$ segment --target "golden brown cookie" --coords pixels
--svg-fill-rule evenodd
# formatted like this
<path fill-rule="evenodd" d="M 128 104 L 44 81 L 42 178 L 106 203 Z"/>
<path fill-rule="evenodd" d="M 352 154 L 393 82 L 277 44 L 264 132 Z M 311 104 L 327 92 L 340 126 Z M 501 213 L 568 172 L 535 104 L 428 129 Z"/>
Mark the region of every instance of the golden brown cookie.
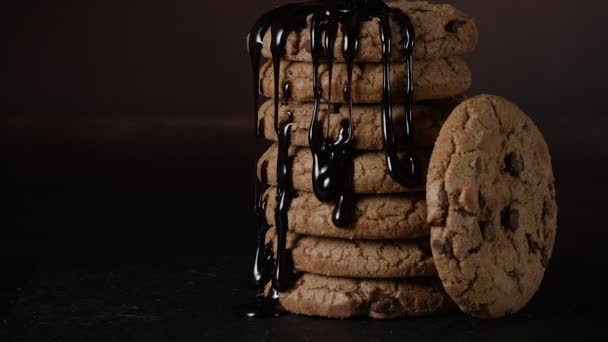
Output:
<path fill-rule="evenodd" d="M 516 106 L 503 98 L 487 95 L 483 95 L 467 100 L 457 107 L 442 128 L 430 162 L 427 185 L 428 221 L 431 225 L 431 245 L 436 266 L 445 288 L 462 310 L 477 317 L 486 318 L 500 317 L 518 311 L 530 300 L 539 287 L 553 249 L 557 225 L 557 209 L 550 153 L 541 133 L 531 119 Z"/>
<path fill-rule="evenodd" d="M 386 1 L 390 7 L 398 8 L 408 15 L 415 29 L 416 35 L 416 45 L 413 56 L 417 59 L 433 59 L 442 58 L 454 55 L 460 55 L 473 51 L 477 43 L 478 33 L 474 19 L 448 4 L 436 4 L 423 1 L 414 1 L 401 0 L 397 1 Z M 356 58 L 356 62 L 373 62 L 380 63 L 382 59 L 381 43 L 378 22 L 374 20 L 363 22 L 359 36 L 360 44 Z M 289 60 L 311 62 L 310 43 L 310 24 L 303 29 L 290 34 L 287 39 L 285 58 Z M 395 21 L 391 21 L 392 41 L 392 60 L 404 60 L 403 37 L 400 29 Z M 344 61 L 344 56 L 342 50 L 342 33 L 340 29 L 334 46 L 335 59 L 339 61 Z M 264 45 L 262 52 L 265 57 L 271 58 L 270 45 L 271 38 L 269 29 L 263 40 Z"/>
<path fill-rule="evenodd" d="M 457 104 L 462 100 L 459 96 L 458 98 L 424 102 L 414 105 L 413 114 L 414 142 L 420 146 L 433 147 L 442 124 Z M 382 109 L 380 105 L 354 105 L 353 114 L 355 145 L 355 149 L 362 150 L 383 150 Z M 308 146 L 308 136 L 313 110 L 313 103 L 291 103 L 279 105 L 279 121 L 284 122 L 291 118 L 293 124 L 291 144 L 298 146 Z M 349 118 L 348 107 L 344 105 L 334 104 L 330 105 L 322 104 L 320 108 L 319 121 L 323 123 L 323 127 L 327 127 L 326 123 L 328 112 L 330 113 L 330 137 L 337 137 L 342 124 Z M 274 100 L 269 100 L 260 107 L 258 115 L 259 130 L 266 139 L 276 141 L 277 139 L 274 120 Z M 396 127 L 403 127 L 405 118 L 403 105 L 394 105 L 393 110 L 394 123 Z"/>
<path fill-rule="evenodd" d="M 289 232 L 287 239 L 287 247 L 291 252 L 294 268 L 298 271 L 328 276 L 382 279 L 383 278 L 405 278 L 437 276 L 436 270 L 434 266 L 428 239 L 410 240 L 379 240 L 375 241 L 363 240 L 352 240 L 312 237 Z M 272 245 L 276 247 L 276 232 L 272 227 L 267 234 L 267 241 L 272 241 Z"/>
<path fill-rule="evenodd" d="M 335 318 L 345 318 L 361 316 L 367 316 L 378 319 L 393 319 L 391 318 L 426 316 L 456 311 L 457 307 L 443 289 L 439 280 L 435 278 L 430 278 L 390 280 L 374 280 L 350 278 L 329 277 L 305 273 L 298 279 L 290 290 L 280 293 L 279 298 L 280 303 L 287 311 L 297 314 Z"/>
<path fill-rule="evenodd" d="M 392 179 L 387 169 L 385 156 L 383 152 L 361 152 L 354 157 L 354 178 L 353 187 L 354 193 L 361 194 L 379 194 L 411 192 L 424 190 L 424 186 L 413 188 L 406 188 Z M 294 189 L 302 191 L 313 192 L 312 177 L 312 167 L 313 163 L 310 149 L 301 147 L 290 147 L 289 154 L 292 159 L 292 178 Z M 277 177 L 277 161 L 278 145 L 274 144 L 259 159 L 257 173 L 258 177 L 263 184 L 276 185 Z M 422 169 L 421 173 L 426 175 L 426 168 L 431 151 L 419 149 L 417 153 L 420 164 Z"/>
<path fill-rule="evenodd" d="M 414 94 L 414 101 L 450 98 L 466 92 L 471 84 L 471 72 L 462 58 L 458 57 L 447 57 L 447 58 L 428 61 L 416 61 L 413 66 Z M 284 61 L 281 62 L 279 82 L 280 86 L 279 97 L 284 101 L 296 101 L 309 102 L 314 100 L 313 87 L 313 67 L 311 63 Z M 353 70 L 352 95 L 353 103 L 381 103 L 383 88 L 383 64 L 356 64 Z M 323 99 L 331 103 L 347 103 L 348 99 L 345 91 L 345 84 L 348 84 L 346 64 L 334 64 L 332 78 L 332 99 L 329 101 L 329 75 L 327 65 L 322 64 L 319 69 L 319 77 Z M 406 82 L 406 69 L 404 63 L 392 63 L 391 70 L 391 88 L 394 102 L 403 102 Z M 260 68 L 260 91 L 263 96 L 274 97 L 274 73 L 270 60 Z M 287 96 L 284 89 L 288 89 Z"/>
<path fill-rule="evenodd" d="M 367 195 L 357 196 L 355 203 L 353 224 L 347 228 L 339 228 L 334 225 L 332 219 L 334 204 L 319 201 L 313 193 L 307 192 L 296 192 L 288 212 L 289 230 L 299 234 L 321 237 L 352 239 L 367 239 L 371 240 L 388 239 L 407 239 L 428 236 L 429 230 L 426 221 L 426 206 L 424 193 L 413 193 L 389 195 Z M 271 188 L 265 193 L 266 204 L 266 217 L 269 224 L 274 225 L 276 202 L 276 188 Z"/>

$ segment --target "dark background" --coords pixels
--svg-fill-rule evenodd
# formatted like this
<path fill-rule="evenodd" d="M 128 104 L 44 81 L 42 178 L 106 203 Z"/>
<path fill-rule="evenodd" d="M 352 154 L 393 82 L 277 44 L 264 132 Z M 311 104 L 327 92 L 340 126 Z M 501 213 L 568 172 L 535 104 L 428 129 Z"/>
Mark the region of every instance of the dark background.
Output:
<path fill-rule="evenodd" d="M 1 187 L 2 266 L 8 279 L 1 296 L 13 302 L 15 288 L 24 286 L 35 270 L 24 301 L 17 307 L 16 322 L 39 326 L 40 320 L 28 315 L 37 307 L 36 286 L 49 286 L 49 275 L 57 275 L 57 284 L 73 275 L 127 267 L 130 273 L 165 263 L 195 269 L 214 282 L 227 272 L 236 279 L 226 286 L 238 289 L 246 284 L 246 272 L 253 245 L 253 227 L 250 223 L 253 145 L 250 68 L 244 37 L 256 18 L 269 8 L 287 1 L 216 1 L 188 0 L 176 1 L 58 0 L 54 1 L 3 1 L 0 6 L 0 148 L 3 161 Z M 545 290 L 546 304 L 569 299 L 564 289 L 586 294 L 591 304 L 602 288 L 601 274 L 605 272 L 605 208 L 607 194 L 608 154 L 605 139 L 608 122 L 604 89 L 608 77 L 606 25 L 607 2 L 599 0 L 578 1 L 530 0 L 493 1 L 457 0 L 448 1 L 476 17 L 481 36 L 477 51 L 468 57 L 475 78 L 470 94 L 490 93 L 504 96 L 519 104 L 538 123 L 552 149 L 560 207 L 560 227 L 555 257 L 548 276 L 554 287 Z M 569 309 L 589 314 L 594 309 L 578 299 Z M 581 284 L 581 274 L 589 281 Z"/>

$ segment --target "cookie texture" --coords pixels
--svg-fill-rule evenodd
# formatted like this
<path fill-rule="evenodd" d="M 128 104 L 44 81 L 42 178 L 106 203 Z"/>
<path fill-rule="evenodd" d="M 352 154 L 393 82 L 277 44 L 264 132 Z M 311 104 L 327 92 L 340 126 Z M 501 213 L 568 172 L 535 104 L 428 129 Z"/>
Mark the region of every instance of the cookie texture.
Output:
<path fill-rule="evenodd" d="M 421 146 L 433 147 L 441 126 L 456 105 L 460 102 L 460 98 L 423 102 L 413 106 L 413 115 L 414 139 L 415 143 Z M 355 105 L 353 109 L 355 148 L 359 150 L 383 150 L 382 109 L 380 105 Z M 313 103 L 291 103 L 279 105 L 279 123 L 289 120 L 293 123 L 291 144 L 298 146 L 308 146 L 308 132 L 311 122 L 313 111 Z M 322 104 L 319 111 L 319 120 L 327 130 L 327 119 L 329 114 L 330 129 L 329 133 L 331 137 L 338 137 L 339 130 L 348 122 L 349 118 L 348 106 L 336 104 Z M 258 130 L 266 139 L 276 141 L 277 137 L 275 130 L 274 113 L 274 100 L 269 100 L 260 107 L 258 117 Z M 404 127 L 405 115 L 404 107 L 396 104 L 393 108 L 393 116 L 396 127 Z"/>
<path fill-rule="evenodd" d="M 353 191 L 358 194 L 385 194 L 418 191 L 424 191 L 424 185 L 416 188 L 407 188 L 393 180 L 389 174 L 386 164 L 385 156 L 383 152 L 364 152 L 356 155 L 353 159 L 354 166 Z M 292 159 L 292 178 L 294 189 L 302 191 L 313 192 L 312 175 L 312 171 L 313 161 L 312 154 L 309 148 L 297 147 L 292 146 L 289 150 L 289 154 Z M 278 145 L 274 144 L 261 156 L 258 162 L 258 177 L 262 183 L 270 185 L 276 185 L 277 179 L 277 163 Z M 422 174 L 426 174 L 426 168 L 430 154 L 429 150 L 419 149 L 417 153 L 422 172 Z"/>
<path fill-rule="evenodd" d="M 453 302 L 443 289 L 439 280 L 435 278 L 430 278 L 399 280 L 378 280 L 350 278 L 330 277 L 305 273 L 298 279 L 290 290 L 279 294 L 279 302 L 287 311 L 297 314 L 334 318 L 347 318 L 361 316 L 367 316 L 378 319 L 388 319 L 411 316 L 426 316 L 454 311 L 457 309 Z"/>
<path fill-rule="evenodd" d="M 400 0 L 398 1 L 386 1 L 389 6 L 400 9 L 410 17 L 416 33 L 416 44 L 414 55 L 416 59 L 435 59 L 455 55 L 461 55 L 472 51 L 476 46 L 478 38 L 478 32 L 474 19 L 448 4 L 434 4 L 424 1 L 412 1 Z M 382 44 L 379 32 L 379 24 L 377 20 L 365 21 L 361 26 L 360 45 L 356 59 L 357 62 L 382 62 Z M 290 34 L 287 39 L 285 58 L 290 60 L 311 62 L 310 25 L 304 29 Z M 405 60 L 405 55 L 402 32 L 396 22 L 391 19 L 392 43 L 392 60 Z M 334 50 L 335 58 L 339 61 L 344 61 L 342 46 L 342 34 L 339 28 Z M 266 57 L 271 58 L 270 45 L 271 38 L 269 30 L 264 38 L 262 54 Z"/>
<path fill-rule="evenodd" d="M 428 239 L 412 240 L 395 240 L 373 241 L 324 238 L 306 236 L 293 233 L 288 233 L 287 247 L 291 252 L 294 268 L 298 271 L 328 276 L 370 278 L 404 278 L 437 276 L 431 253 Z M 276 249 L 276 233 L 274 229 L 269 229 L 267 236 L 267 242 L 271 242 Z"/>
<path fill-rule="evenodd" d="M 355 203 L 353 224 L 347 228 L 339 228 L 334 225 L 332 219 L 334 204 L 319 201 L 313 193 L 307 192 L 296 192 L 288 213 L 289 230 L 299 234 L 319 237 L 374 240 L 385 239 L 406 239 L 430 236 L 429 227 L 426 222 L 426 206 L 424 193 L 413 193 L 389 195 L 365 195 L 357 196 Z M 271 188 L 265 193 L 267 222 L 271 225 L 275 226 L 276 188 Z"/>
<path fill-rule="evenodd" d="M 461 57 L 447 57 L 447 58 L 428 61 L 416 61 L 413 66 L 414 96 L 414 101 L 449 98 L 466 92 L 471 84 L 471 71 Z M 279 80 L 280 87 L 279 96 L 285 103 L 292 100 L 306 102 L 314 101 L 313 86 L 313 67 L 311 63 L 282 61 Z M 352 96 L 354 103 L 381 103 L 383 87 L 383 64 L 375 64 L 356 64 L 353 69 Z M 327 64 L 322 64 L 319 68 L 319 78 L 323 99 L 332 103 L 347 103 L 349 99 L 345 95 L 346 85 L 348 81 L 346 65 L 342 63 L 333 65 L 331 88 L 331 100 L 329 100 L 329 74 Z M 404 63 L 392 63 L 390 72 L 393 101 L 398 102 L 404 99 L 406 80 L 406 68 Z M 260 68 L 260 91 L 263 96 L 274 97 L 274 74 L 272 63 L 269 61 Z"/>
<path fill-rule="evenodd" d="M 557 209 L 551 160 L 547 145 L 535 124 L 515 105 L 500 97 L 483 95 L 465 101 L 456 108 L 443 127 L 432 155 L 427 180 L 428 221 L 431 225 L 431 246 L 438 273 L 446 289 L 462 310 L 476 317 L 487 318 L 501 317 L 519 310 L 530 300 L 539 287 L 553 249 L 557 224 Z"/>

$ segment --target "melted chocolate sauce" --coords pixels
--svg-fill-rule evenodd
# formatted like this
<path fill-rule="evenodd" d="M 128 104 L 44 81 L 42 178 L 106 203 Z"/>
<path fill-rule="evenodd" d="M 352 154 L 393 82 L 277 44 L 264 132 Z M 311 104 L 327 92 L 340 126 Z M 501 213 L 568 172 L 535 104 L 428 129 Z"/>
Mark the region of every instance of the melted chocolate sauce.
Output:
<path fill-rule="evenodd" d="M 419 171 L 417 166 L 413 136 L 412 114 L 413 100 L 413 70 L 414 28 L 408 16 L 399 10 L 395 8 L 392 13 L 394 19 L 399 23 L 404 39 L 404 49 L 406 53 L 406 71 L 405 108 L 405 122 L 403 135 L 405 143 L 405 155 L 403 159 L 399 158 L 398 153 L 399 147 L 392 115 L 390 69 L 390 57 L 392 42 L 388 16 L 380 17 L 381 33 L 381 38 L 383 45 L 383 99 L 382 103 L 384 143 L 388 170 L 393 179 L 406 187 L 415 187 L 419 181 Z"/>
<path fill-rule="evenodd" d="M 274 75 L 274 120 L 279 148 L 277 166 L 277 185 L 275 218 L 277 237 L 276 258 L 270 245 L 264 242 L 269 226 L 265 219 L 265 203 L 261 198 L 261 184 L 257 183 L 255 208 L 258 231 L 257 238 L 257 248 L 253 274 L 254 281 L 258 291 L 255 309 L 246 314 L 251 317 L 277 315 L 278 293 L 290 287 L 293 273 L 292 264 L 286 245 L 288 226 L 288 212 L 294 193 L 292 182 L 292 160 L 289 154 L 292 125 L 290 121 L 279 123 L 279 90 L 283 88 L 283 100 L 287 103 L 291 94 L 291 86 L 287 81 L 280 87 L 281 58 L 285 55 L 287 38 L 291 32 L 303 29 L 307 24 L 307 18 L 312 15 L 310 32 L 313 69 L 314 108 L 309 133 L 309 143 L 313 157 L 313 186 L 316 196 L 322 201 L 334 201 L 336 205 L 332 219 L 336 227 L 346 227 L 353 223 L 354 215 L 353 176 L 354 137 L 352 84 L 354 63 L 358 51 L 360 27 L 362 22 L 378 18 L 382 37 L 384 74 L 382 110 L 386 157 L 391 176 L 400 183 L 409 187 L 414 186 L 418 177 L 413 149 L 411 115 L 413 96 L 412 67 L 413 59 L 414 31 L 408 17 L 399 10 L 392 9 L 379 0 L 323 0 L 325 1 L 286 5 L 277 8 L 266 14 L 254 25 L 249 38 L 249 49 L 253 72 L 255 124 L 257 128 L 257 110 L 260 87 L 259 77 L 261 53 L 264 35 L 270 30 L 272 60 Z M 398 156 L 398 147 L 392 114 L 390 74 L 391 32 L 388 22 L 391 16 L 398 22 L 402 30 L 407 58 L 407 86 L 405 95 L 406 123 L 404 128 L 406 153 L 406 159 L 400 160 Z M 343 95 L 349 110 L 349 120 L 342 123 L 337 138 L 333 140 L 329 137 L 331 113 L 339 112 L 339 106 L 332 107 L 332 86 L 334 47 L 339 27 L 343 35 L 342 45 L 347 71 L 347 81 L 344 85 Z M 319 79 L 319 67 L 322 59 L 328 64 L 328 106 L 326 135 L 322 135 L 323 128 L 319 121 L 322 91 Z M 272 288 L 269 297 L 264 296 L 264 286 L 272 279 Z"/>

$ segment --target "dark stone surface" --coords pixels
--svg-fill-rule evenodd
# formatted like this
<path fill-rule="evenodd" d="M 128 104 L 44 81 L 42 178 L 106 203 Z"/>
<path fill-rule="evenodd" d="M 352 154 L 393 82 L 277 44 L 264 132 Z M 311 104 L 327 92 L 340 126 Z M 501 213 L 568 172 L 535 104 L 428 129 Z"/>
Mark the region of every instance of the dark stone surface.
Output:
<path fill-rule="evenodd" d="M 254 295 L 247 287 L 247 259 L 239 256 L 216 255 L 207 257 L 89 258 L 78 260 L 73 258 L 53 260 L 42 265 L 14 310 L 9 323 L 14 341 L 270 341 L 280 340 L 301 341 L 402 341 L 412 337 L 421 340 L 446 339 L 464 341 L 482 340 L 511 341 L 534 341 L 566 338 L 570 340 L 596 336 L 608 337 L 608 333 L 603 329 L 605 301 L 602 297 L 608 283 L 594 270 L 602 266 L 592 262 L 580 264 L 568 259 L 554 260 L 541 290 L 525 310 L 509 318 L 491 321 L 478 320 L 459 314 L 434 317 L 388 321 L 358 320 L 333 320 L 291 316 L 262 319 L 247 319 L 238 309 Z M 584 278 L 573 279 L 567 275 L 576 273 L 590 275 Z"/>

